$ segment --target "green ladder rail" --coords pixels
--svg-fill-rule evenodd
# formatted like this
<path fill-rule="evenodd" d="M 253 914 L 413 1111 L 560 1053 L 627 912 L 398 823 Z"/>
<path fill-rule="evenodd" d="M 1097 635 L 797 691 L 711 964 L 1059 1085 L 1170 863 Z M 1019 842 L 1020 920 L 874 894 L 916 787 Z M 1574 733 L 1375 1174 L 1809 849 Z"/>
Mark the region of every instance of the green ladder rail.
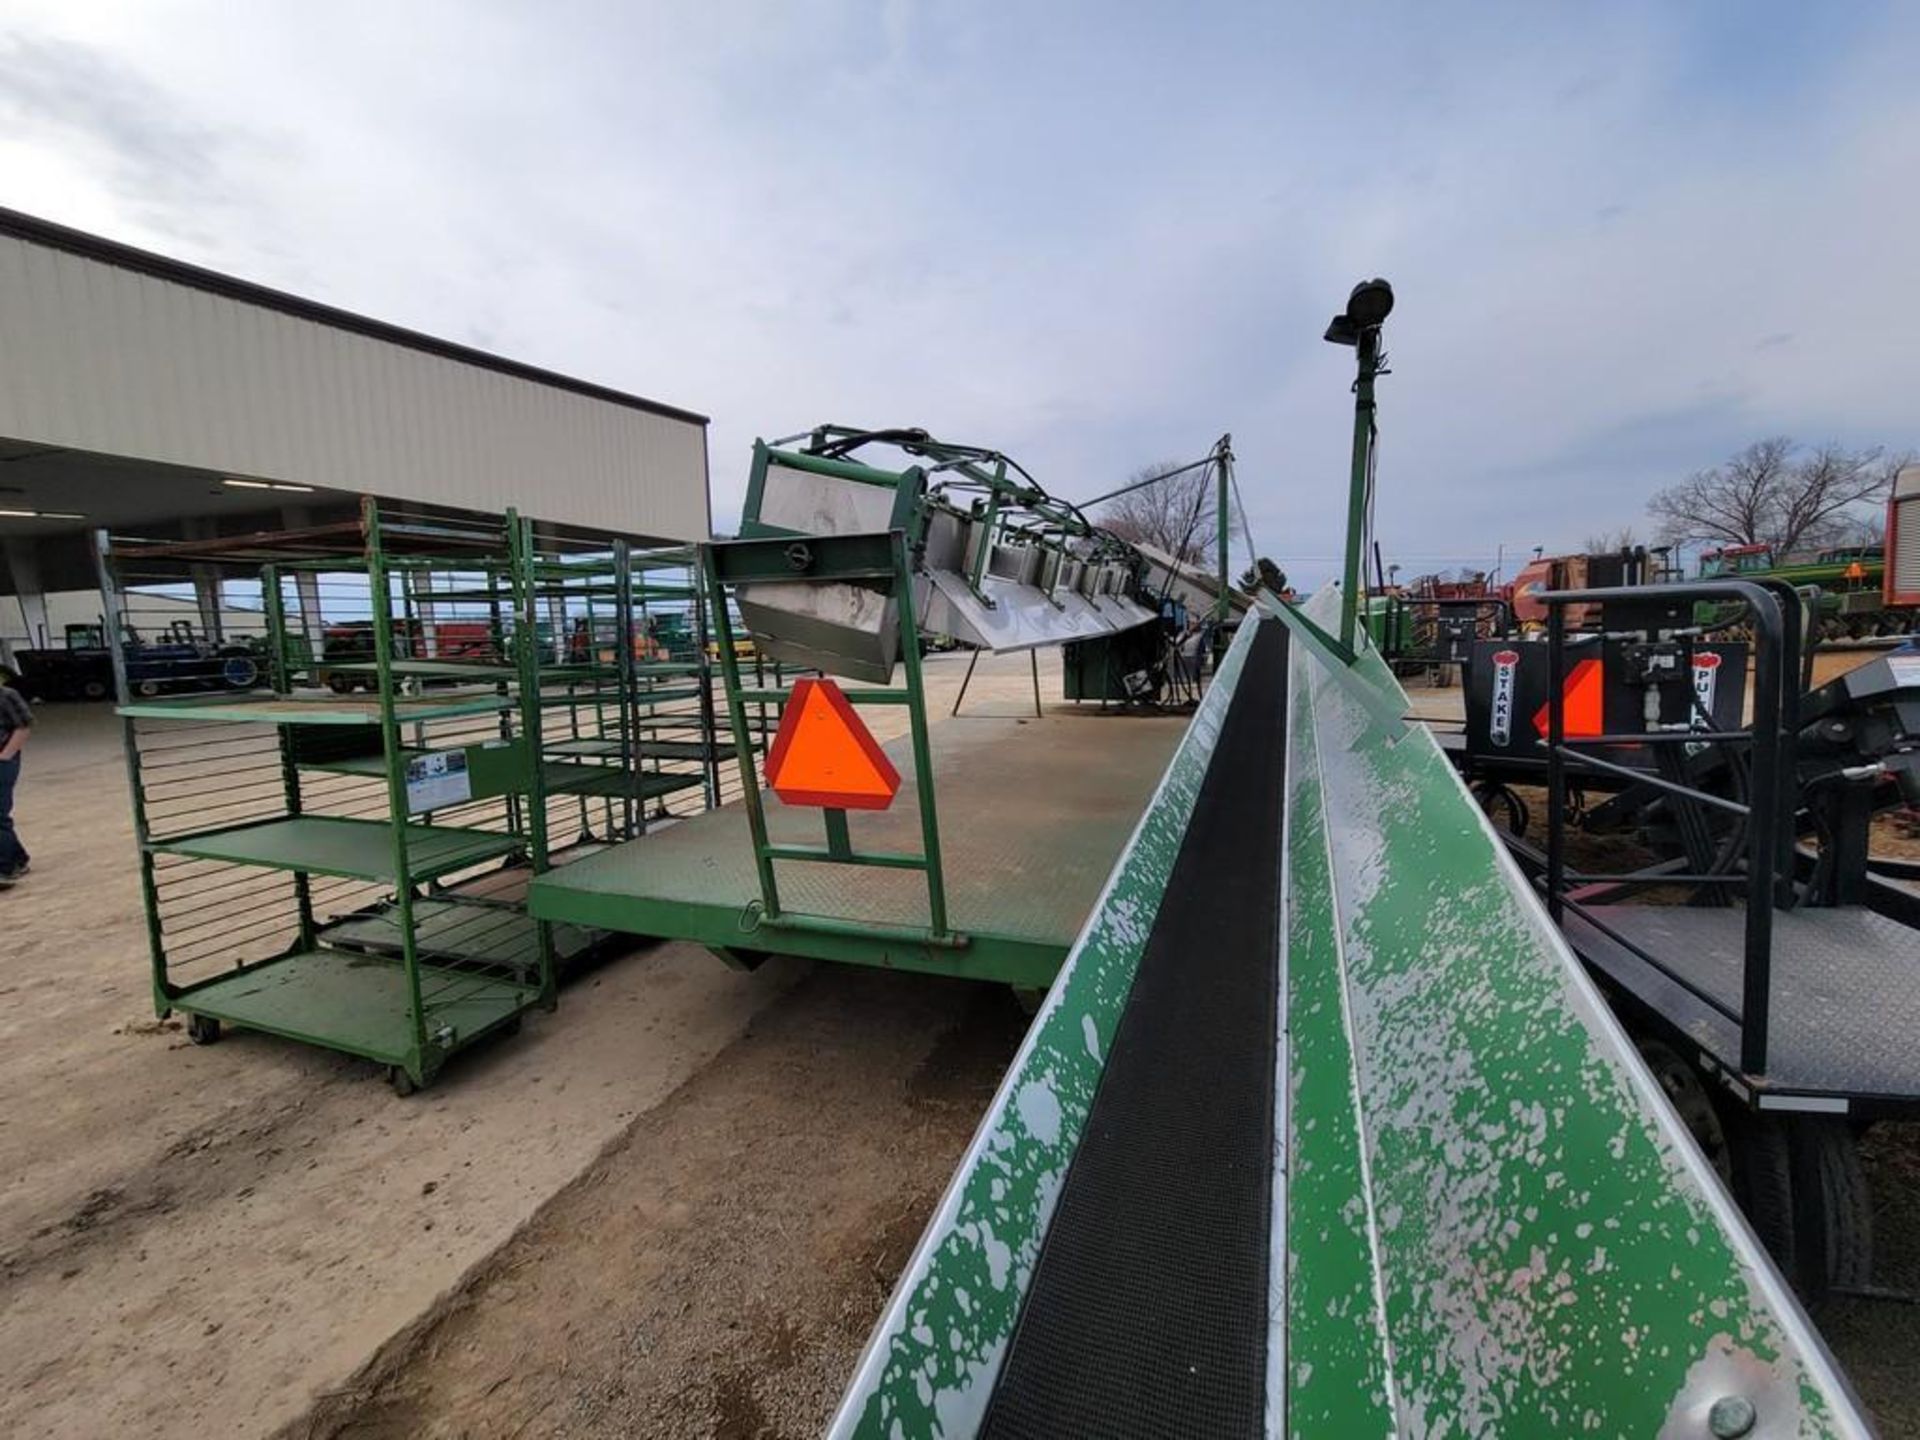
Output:
<path fill-rule="evenodd" d="M 781 533 L 703 546 L 702 563 L 760 889 L 758 925 L 831 936 L 903 941 L 954 951 L 967 949 L 970 938 L 950 925 L 913 590 L 913 574 L 906 532 L 896 529 L 885 532 L 796 538 Z M 903 685 L 843 690 L 853 705 L 902 705 L 908 708 L 914 789 L 921 829 L 921 853 L 860 851 L 854 847 L 845 809 L 823 808 L 824 846 L 775 845 L 769 837 L 751 727 L 727 595 L 731 585 L 794 580 L 884 583 L 898 605 Z M 775 863 L 783 861 L 919 870 L 926 877 L 928 925 L 890 925 L 788 909 L 782 903 Z M 752 703 L 787 705 L 792 689 L 755 687 Z"/>

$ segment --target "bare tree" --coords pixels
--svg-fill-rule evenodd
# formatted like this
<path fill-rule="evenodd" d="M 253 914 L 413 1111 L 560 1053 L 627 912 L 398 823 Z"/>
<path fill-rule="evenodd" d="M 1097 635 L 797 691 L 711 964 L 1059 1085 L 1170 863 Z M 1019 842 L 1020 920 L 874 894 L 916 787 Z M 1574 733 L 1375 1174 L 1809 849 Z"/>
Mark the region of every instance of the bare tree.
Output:
<path fill-rule="evenodd" d="M 1887 456 L 1879 446 L 1855 451 L 1830 443 L 1806 451 L 1789 437 L 1773 437 L 1752 443 L 1720 465 L 1703 470 L 1654 495 L 1647 506 L 1664 541 L 1771 545 L 1781 557 L 1801 546 L 1825 545 L 1857 531 L 1866 518 L 1860 506 L 1884 497 L 1906 456 Z"/>
<path fill-rule="evenodd" d="M 1095 517 L 1099 523 L 1130 542 L 1151 544 L 1191 564 L 1213 561 L 1217 531 L 1217 475 L 1210 465 L 1147 483 L 1104 504 Z M 1129 478 L 1130 482 L 1146 481 L 1179 468 L 1179 461 L 1166 461 L 1138 468 Z"/>
<path fill-rule="evenodd" d="M 1631 550 L 1639 543 L 1632 526 L 1623 526 L 1612 532 L 1601 531 L 1590 533 L 1583 543 L 1583 553 L 1590 555 L 1613 554 L 1623 550 Z"/>

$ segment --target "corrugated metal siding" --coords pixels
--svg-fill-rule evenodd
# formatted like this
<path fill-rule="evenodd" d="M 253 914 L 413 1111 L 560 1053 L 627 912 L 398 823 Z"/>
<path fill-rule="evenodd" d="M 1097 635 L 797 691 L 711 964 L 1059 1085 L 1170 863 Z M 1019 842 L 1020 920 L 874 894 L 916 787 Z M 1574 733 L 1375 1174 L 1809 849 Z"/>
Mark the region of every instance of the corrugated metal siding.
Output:
<path fill-rule="evenodd" d="M 542 520 L 680 540 L 706 538 L 708 523 L 704 426 L 406 348 L 8 236 L 0 236 L 0 435 L 54 445 L 419 501 L 496 511 L 512 505 Z"/>

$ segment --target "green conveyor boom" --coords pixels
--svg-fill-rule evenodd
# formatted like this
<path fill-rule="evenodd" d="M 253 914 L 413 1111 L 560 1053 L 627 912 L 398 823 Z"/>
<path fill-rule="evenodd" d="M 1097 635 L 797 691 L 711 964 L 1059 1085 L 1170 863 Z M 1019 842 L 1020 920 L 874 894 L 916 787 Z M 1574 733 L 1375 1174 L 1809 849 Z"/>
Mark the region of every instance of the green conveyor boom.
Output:
<path fill-rule="evenodd" d="M 831 1433 L 849 1437 L 1081 1434 L 1824 1437 L 1871 1433 L 1806 1318 L 1425 728 L 1400 724 L 1407 700 L 1363 634 L 1350 666 L 1325 643 L 1343 608 L 1332 587 L 1299 614 L 1266 598 L 1241 630 L 907 1267 L 855 1373 Z M 1188 1154 L 1195 1133 L 1216 1148 Z"/>

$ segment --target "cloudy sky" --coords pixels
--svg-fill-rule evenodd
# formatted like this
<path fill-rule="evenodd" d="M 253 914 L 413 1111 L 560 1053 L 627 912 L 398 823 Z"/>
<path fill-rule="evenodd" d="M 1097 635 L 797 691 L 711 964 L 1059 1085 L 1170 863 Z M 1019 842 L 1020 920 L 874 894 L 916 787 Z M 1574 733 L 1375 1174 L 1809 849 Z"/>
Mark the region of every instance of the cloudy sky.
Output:
<path fill-rule="evenodd" d="M 817 423 L 910 424 L 1014 453 L 1058 494 L 1086 497 L 1152 460 L 1193 458 L 1231 430 L 1256 543 L 1305 580 L 1325 577 L 1339 545 L 1352 355 L 1318 338 L 1354 280 L 1379 272 L 1398 290 L 1382 392 L 1381 538 L 1409 572 L 1472 563 L 1638 523 L 1649 491 L 1765 433 L 1904 447 L 1919 444 L 1920 6 L 1863 4 L 1167 5 L 791 0 L 762 3 L 194 3 L 190 0 L 0 0 L 0 202 L 312 297 L 711 414 L 716 519 L 736 516 L 748 441 Z"/>

